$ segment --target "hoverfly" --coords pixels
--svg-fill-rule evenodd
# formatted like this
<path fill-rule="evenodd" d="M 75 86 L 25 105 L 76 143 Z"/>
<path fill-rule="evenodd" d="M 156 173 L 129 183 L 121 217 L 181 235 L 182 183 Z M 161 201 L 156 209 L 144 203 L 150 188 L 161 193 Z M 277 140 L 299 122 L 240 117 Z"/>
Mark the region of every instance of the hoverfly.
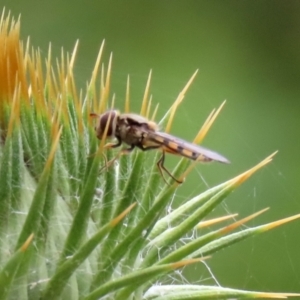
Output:
<path fill-rule="evenodd" d="M 204 162 L 217 161 L 223 163 L 230 163 L 227 159 L 221 155 L 215 152 L 197 145 L 188 142 L 172 135 L 159 131 L 159 128 L 157 124 L 137 114 L 129 113 L 120 114 L 120 112 L 116 110 L 109 110 L 100 115 L 93 113 L 89 115 L 99 119 L 95 128 L 96 132 L 97 138 L 102 139 L 107 125 L 107 137 L 117 139 L 116 143 L 107 145 L 108 147 L 115 148 L 121 146 L 122 142 L 130 146 L 122 150 L 123 153 L 129 153 L 136 147 L 144 151 L 155 149 L 158 149 L 162 151 L 162 155 L 158 161 L 157 166 L 164 180 L 163 170 L 174 180 L 178 183 L 183 183 L 177 179 L 164 167 L 165 153 L 169 153 L 185 157 L 197 161 Z"/>

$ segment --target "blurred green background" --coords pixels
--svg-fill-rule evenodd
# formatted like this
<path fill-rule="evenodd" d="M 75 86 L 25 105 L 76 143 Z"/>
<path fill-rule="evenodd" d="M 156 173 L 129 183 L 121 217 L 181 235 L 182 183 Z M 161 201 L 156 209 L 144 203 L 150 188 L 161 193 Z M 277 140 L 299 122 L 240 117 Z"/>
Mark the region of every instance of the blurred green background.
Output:
<path fill-rule="evenodd" d="M 49 1 L 33 0 L 22 1 L 10 0 L 4 5 L 16 18 L 21 13 L 21 33 L 24 40 L 30 36 L 32 46 L 39 47 L 45 58 L 51 41 L 54 56 L 59 56 L 62 47 L 71 52 L 76 40 L 80 41 L 75 71 L 78 86 L 83 88 L 90 76 L 101 42 L 105 39 L 105 58 L 113 51 L 112 92 L 116 93 L 116 106 L 123 108 L 127 74 L 131 75 L 131 95 L 133 110 L 138 111 L 149 70 L 153 70 L 151 90 L 154 103 L 160 103 L 159 117 L 168 109 L 195 70 L 199 68 L 199 73 L 178 112 L 172 133 L 189 140 L 193 138 L 212 108 L 218 107 L 225 98 L 228 102 L 203 144 L 207 147 L 215 150 L 232 160 L 230 165 L 211 164 L 207 166 L 199 165 L 177 191 L 177 197 L 185 198 L 236 175 L 257 163 L 276 150 L 280 150 L 274 161 L 254 176 L 232 195 L 226 201 L 212 216 L 217 216 L 237 212 L 243 217 L 266 207 L 272 209 L 249 224 L 256 225 L 300 213 L 300 177 L 299 172 L 300 132 L 300 1 L 218 1 L 214 0 L 200 1 L 67 1 L 53 0 Z M 268 291 L 300 292 L 300 220 L 217 253 L 207 263 L 211 273 L 203 265 L 189 268 L 186 278 L 201 283 L 218 283 L 223 286 Z M 168 157 L 167 166 L 178 160 Z"/>

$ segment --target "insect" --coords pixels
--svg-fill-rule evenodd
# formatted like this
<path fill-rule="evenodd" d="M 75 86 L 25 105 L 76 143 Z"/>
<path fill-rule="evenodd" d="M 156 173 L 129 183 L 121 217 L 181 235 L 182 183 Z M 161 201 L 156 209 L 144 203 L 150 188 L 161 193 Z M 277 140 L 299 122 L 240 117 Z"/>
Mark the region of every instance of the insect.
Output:
<path fill-rule="evenodd" d="M 164 180 L 163 170 L 174 180 L 178 183 L 183 183 L 174 177 L 164 166 L 165 157 L 165 153 L 169 153 L 185 157 L 192 160 L 203 162 L 217 161 L 223 163 L 230 163 L 227 159 L 221 155 L 215 152 L 166 133 L 159 131 L 159 127 L 156 123 L 136 114 L 130 113 L 121 114 L 118 110 L 109 110 L 100 115 L 94 113 L 90 113 L 90 117 L 99 118 L 95 128 L 97 137 L 102 140 L 105 130 L 107 130 L 107 138 L 116 138 L 116 143 L 108 144 L 108 147 L 115 148 L 120 146 L 124 143 L 130 146 L 122 150 L 122 153 L 129 153 L 136 147 L 144 151 L 156 149 L 162 151 L 162 155 L 158 161 L 157 166 Z"/>

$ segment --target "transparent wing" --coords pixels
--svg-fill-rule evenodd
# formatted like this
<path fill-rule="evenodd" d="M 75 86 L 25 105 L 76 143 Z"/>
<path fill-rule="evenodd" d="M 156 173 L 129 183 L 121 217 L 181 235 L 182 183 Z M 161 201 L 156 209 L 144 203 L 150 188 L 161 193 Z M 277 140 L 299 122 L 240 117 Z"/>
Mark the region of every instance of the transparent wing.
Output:
<path fill-rule="evenodd" d="M 186 157 L 190 159 L 204 162 L 213 161 L 217 161 L 223 163 L 230 163 L 230 161 L 223 156 L 214 151 L 210 150 L 198 145 L 190 143 L 184 140 L 169 134 L 162 132 L 155 131 L 157 132 L 147 132 L 146 137 L 144 141 L 144 146 L 161 145 L 161 148 L 165 151 L 176 155 L 180 155 Z"/>

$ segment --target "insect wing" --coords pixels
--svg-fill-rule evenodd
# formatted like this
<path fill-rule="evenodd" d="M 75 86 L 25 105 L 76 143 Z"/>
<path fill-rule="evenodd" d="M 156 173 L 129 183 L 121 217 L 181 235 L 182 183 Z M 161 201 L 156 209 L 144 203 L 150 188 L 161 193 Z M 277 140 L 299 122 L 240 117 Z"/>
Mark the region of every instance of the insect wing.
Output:
<path fill-rule="evenodd" d="M 161 145 L 162 149 L 167 152 L 170 153 L 183 156 L 193 160 L 196 160 L 204 162 L 212 161 L 216 161 L 224 163 L 230 163 L 227 159 L 221 155 L 215 152 L 198 145 L 190 143 L 186 141 L 172 135 L 162 132 L 149 132 L 147 136 L 147 143 L 151 142 L 155 144 Z"/>

